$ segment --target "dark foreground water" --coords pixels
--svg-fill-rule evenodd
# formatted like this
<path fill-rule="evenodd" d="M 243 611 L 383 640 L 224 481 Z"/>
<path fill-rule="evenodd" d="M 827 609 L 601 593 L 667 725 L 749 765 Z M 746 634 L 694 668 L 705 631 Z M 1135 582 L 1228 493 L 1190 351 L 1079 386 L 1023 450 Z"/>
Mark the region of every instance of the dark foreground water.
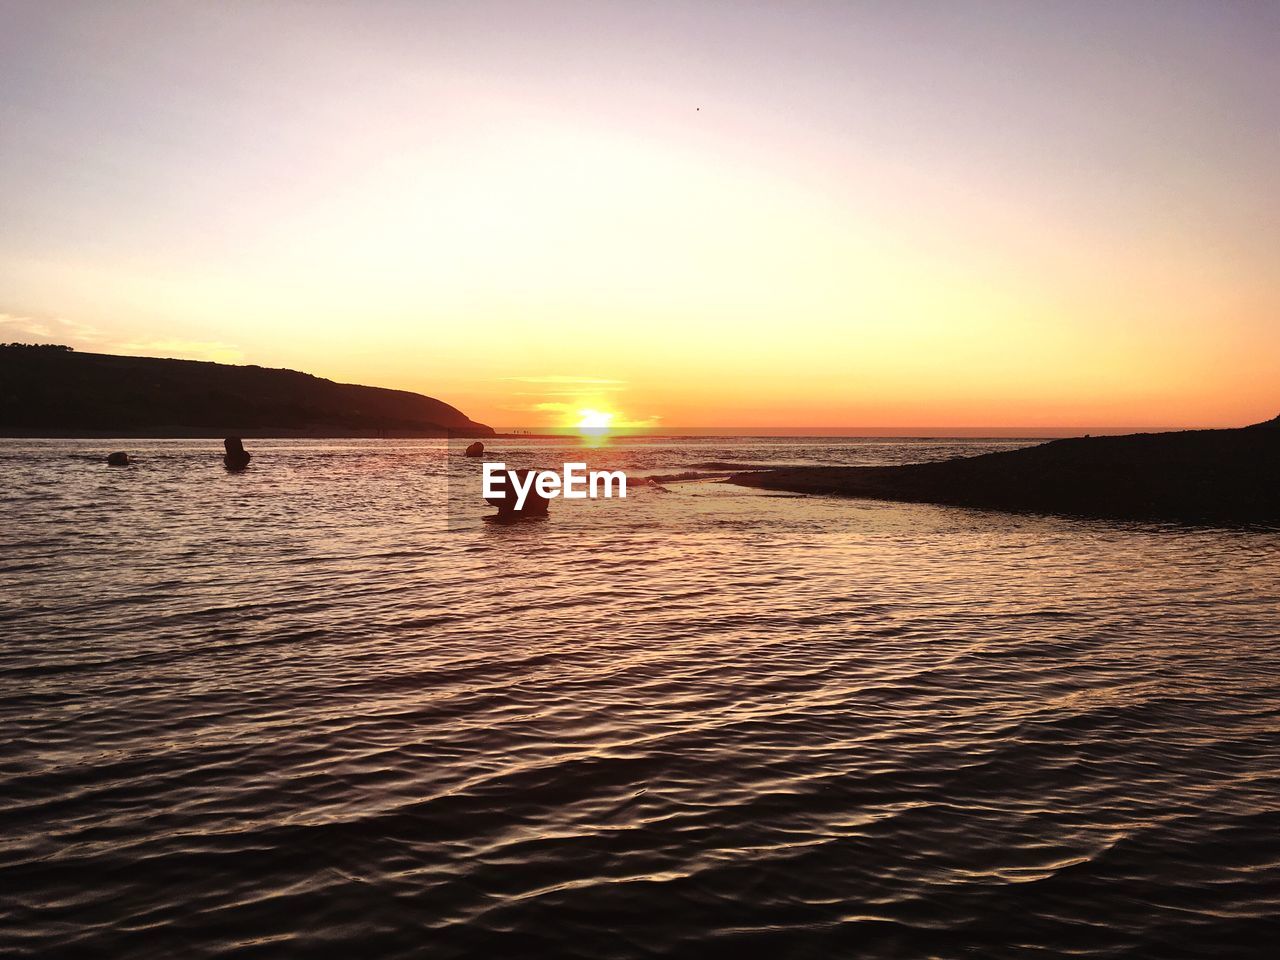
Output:
<path fill-rule="evenodd" d="M 480 468 L 431 442 L 264 442 L 247 474 L 226 475 L 213 442 L 0 443 L 0 955 L 7 957 L 743 957 L 1274 957 L 1280 933 L 1280 533 L 1127 525 L 776 495 L 700 481 L 634 489 L 628 500 L 555 505 L 548 522 L 495 526 L 475 503 Z M 712 472 L 732 463 L 893 462 L 989 448 L 981 443 L 709 440 L 592 450 L 588 458 L 652 474 Z M 564 451 L 505 448 L 509 462 L 560 462 Z M 140 455 L 135 467 L 109 470 L 97 457 L 122 445 Z"/>

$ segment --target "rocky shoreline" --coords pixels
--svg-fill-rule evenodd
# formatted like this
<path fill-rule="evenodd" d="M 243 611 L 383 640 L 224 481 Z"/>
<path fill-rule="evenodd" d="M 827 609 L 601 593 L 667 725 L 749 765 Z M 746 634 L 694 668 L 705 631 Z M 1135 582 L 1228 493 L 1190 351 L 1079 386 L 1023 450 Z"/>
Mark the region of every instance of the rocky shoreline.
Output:
<path fill-rule="evenodd" d="M 1062 439 L 1027 448 L 936 462 L 886 467 L 804 467 L 734 473 L 727 482 L 763 489 L 895 501 L 920 502 L 1011 511 L 1077 515 L 1118 519 L 1267 524 L 1280 523 L 1280 422 L 1279 418 L 1244 428 Z"/>

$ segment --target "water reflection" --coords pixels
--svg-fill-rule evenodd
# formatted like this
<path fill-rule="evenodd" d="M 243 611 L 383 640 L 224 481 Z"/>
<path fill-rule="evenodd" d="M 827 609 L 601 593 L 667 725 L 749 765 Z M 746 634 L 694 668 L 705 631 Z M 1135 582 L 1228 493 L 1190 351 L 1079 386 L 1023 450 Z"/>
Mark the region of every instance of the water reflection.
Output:
<path fill-rule="evenodd" d="M 218 442 L 151 442 L 128 472 L 106 467 L 111 442 L 3 445 L 0 671 L 1 929 L 19 932 L 29 954 L 206 957 L 242 952 L 246 943 L 344 956 L 443 956 L 690 957 L 733 951 L 802 956 L 1255 956 L 1280 906 L 1280 677 L 1277 673 L 1280 534 L 999 515 L 933 507 L 770 495 L 705 481 L 629 487 L 627 500 L 557 502 L 554 523 L 483 524 L 477 465 L 436 442 L 254 441 L 254 468 L 231 479 L 220 466 Z M 995 446 L 886 441 L 614 441 L 587 459 L 632 474 L 713 476 L 728 464 L 903 461 Z M 579 460 L 580 440 L 494 443 L 513 467 Z M 471 485 L 466 529 L 449 531 L 442 515 L 455 483 Z"/>

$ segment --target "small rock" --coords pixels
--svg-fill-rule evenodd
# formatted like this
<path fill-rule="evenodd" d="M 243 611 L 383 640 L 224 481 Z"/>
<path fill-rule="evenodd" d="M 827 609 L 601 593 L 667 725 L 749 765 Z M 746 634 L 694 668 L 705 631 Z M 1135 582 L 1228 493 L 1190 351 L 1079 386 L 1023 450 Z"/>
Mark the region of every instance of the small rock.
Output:
<path fill-rule="evenodd" d="M 251 458 L 250 454 L 244 450 L 241 438 L 233 437 L 224 440 L 224 464 L 228 470 L 242 470 L 247 467 Z"/>
<path fill-rule="evenodd" d="M 486 502 L 498 509 L 497 520 L 513 520 L 526 517 L 541 517 L 548 515 L 549 499 L 538 494 L 531 484 L 523 507 L 517 511 L 516 505 L 517 495 L 514 489 L 510 489 L 508 479 L 505 475 L 500 477 L 503 491 L 499 496 L 485 498 Z M 528 476 L 536 471 L 526 469 L 510 471 L 518 476 L 522 486 L 527 480 Z"/>
<path fill-rule="evenodd" d="M 465 451 L 465 456 L 470 457 L 479 457 L 483 455 L 484 451 L 484 446 L 482 442 L 477 441 L 470 444 Z"/>
<path fill-rule="evenodd" d="M 128 453 L 123 451 L 110 453 L 106 459 L 107 465 L 118 466 L 126 466 L 131 463 Z"/>

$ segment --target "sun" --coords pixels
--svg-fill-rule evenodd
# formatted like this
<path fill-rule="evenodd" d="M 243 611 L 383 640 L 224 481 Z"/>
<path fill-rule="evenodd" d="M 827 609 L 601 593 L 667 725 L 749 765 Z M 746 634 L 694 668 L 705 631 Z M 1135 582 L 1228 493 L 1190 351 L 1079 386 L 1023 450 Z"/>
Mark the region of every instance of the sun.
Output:
<path fill-rule="evenodd" d="M 608 429 L 615 414 L 589 409 L 578 410 L 579 419 L 575 426 L 579 429 L 585 431 L 603 431 Z"/>

